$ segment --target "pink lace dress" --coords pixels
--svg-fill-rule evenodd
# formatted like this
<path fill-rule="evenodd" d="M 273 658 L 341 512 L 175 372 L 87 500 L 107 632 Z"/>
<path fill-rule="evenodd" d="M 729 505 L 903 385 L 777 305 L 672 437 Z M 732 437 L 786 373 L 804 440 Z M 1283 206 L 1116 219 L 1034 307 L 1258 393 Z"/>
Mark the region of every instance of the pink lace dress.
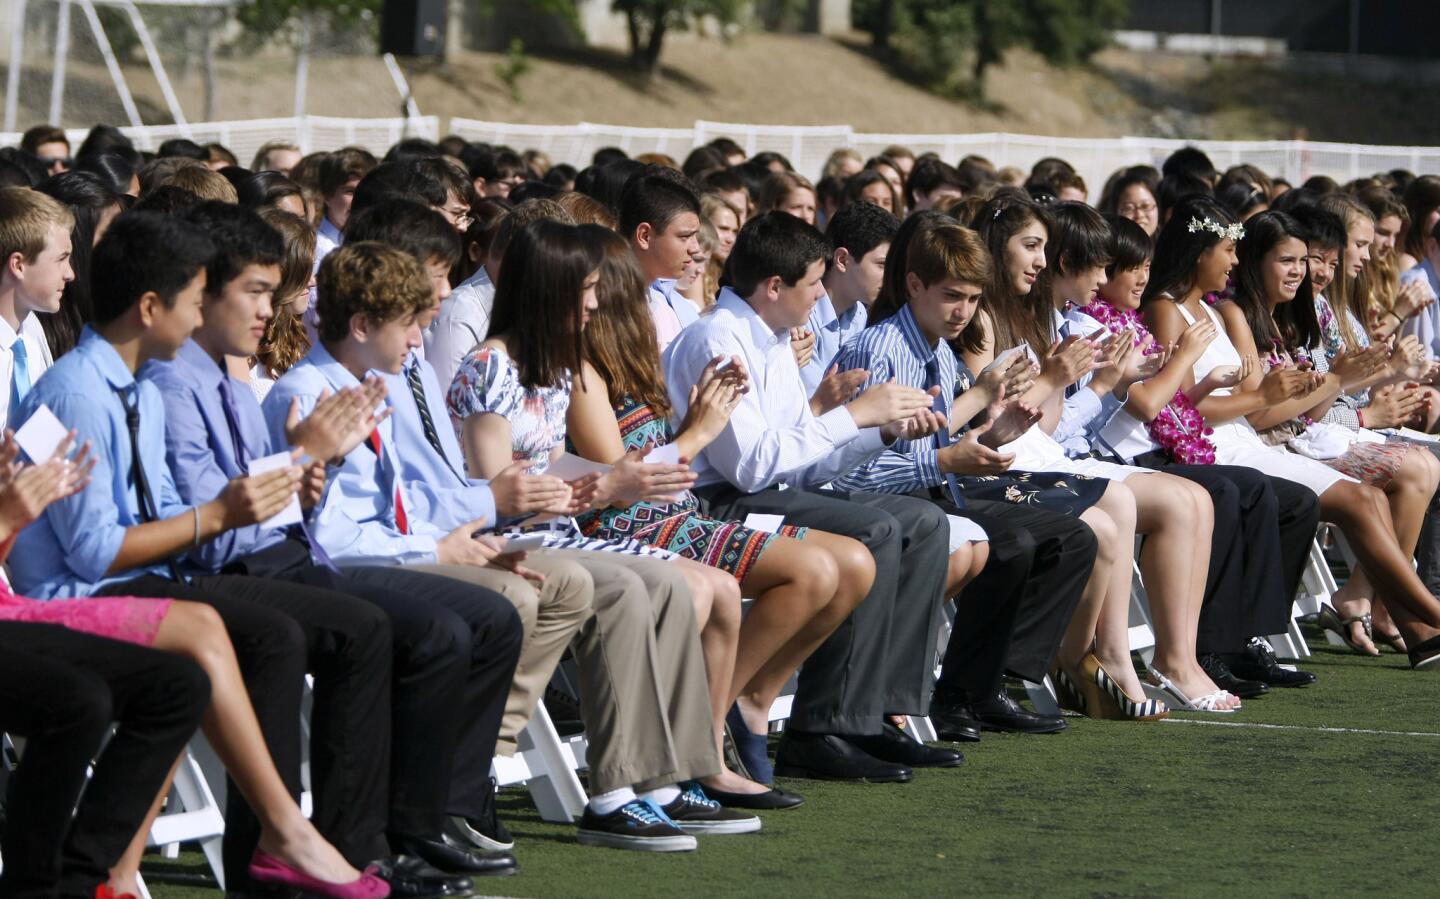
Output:
<path fill-rule="evenodd" d="M 101 597 L 62 599 L 41 601 L 15 595 L 4 579 L 0 577 L 0 621 L 14 621 L 56 624 L 76 631 L 146 646 L 152 645 L 160 625 L 169 610 L 172 600 L 131 597 Z"/>

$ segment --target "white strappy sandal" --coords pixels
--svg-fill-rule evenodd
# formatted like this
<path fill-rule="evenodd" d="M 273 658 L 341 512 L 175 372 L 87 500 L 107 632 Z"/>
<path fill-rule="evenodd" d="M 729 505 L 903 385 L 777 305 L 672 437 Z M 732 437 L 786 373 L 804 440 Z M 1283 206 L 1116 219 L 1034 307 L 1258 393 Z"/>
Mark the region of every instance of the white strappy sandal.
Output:
<path fill-rule="evenodd" d="M 1159 670 L 1152 667 L 1148 671 L 1157 683 L 1142 682 L 1148 696 L 1168 703 L 1172 710 L 1204 712 L 1220 714 L 1231 714 L 1239 710 L 1238 706 L 1234 708 L 1223 708 L 1222 704 L 1235 697 L 1226 690 L 1219 690 L 1191 699 L 1172 681 Z"/>

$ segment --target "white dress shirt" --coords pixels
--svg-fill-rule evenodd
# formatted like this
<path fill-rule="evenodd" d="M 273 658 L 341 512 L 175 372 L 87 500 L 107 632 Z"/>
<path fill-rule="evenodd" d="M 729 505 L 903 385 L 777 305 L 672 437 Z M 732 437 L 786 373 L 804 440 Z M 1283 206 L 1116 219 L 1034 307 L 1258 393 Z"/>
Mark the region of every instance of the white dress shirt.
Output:
<path fill-rule="evenodd" d="M 37 316 L 31 311 L 20 324 L 19 334 L 4 320 L 0 318 L 0 384 L 4 385 L 0 393 L 0 428 L 16 427 L 24 422 L 11 422 L 9 407 L 13 389 L 14 369 L 14 355 L 12 347 L 18 337 L 23 338 L 27 353 L 27 368 L 32 389 L 39 378 L 54 362 L 41 324 Z"/>
<path fill-rule="evenodd" d="M 457 285 L 442 303 L 436 319 L 424 337 L 426 359 L 433 367 L 442 390 L 448 389 L 461 363 L 471 350 L 487 338 L 495 294 L 495 287 L 483 265 L 474 275 Z"/>
<path fill-rule="evenodd" d="M 684 329 L 665 351 L 665 374 L 677 424 L 688 409 L 689 392 L 708 363 L 719 356 L 738 356 L 750 375 L 750 390 L 742 398 L 721 435 L 692 462 L 700 487 L 727 482 L 748 494 L 778 485 L 809 489 L 825 485 L 886 449 L 879 427 L 860 429 L 843 405 L 816 418 L 810 411 L 807 394 L 791 349 L 788 329 L 771 330 L 744 300 L 726 287 L 709 313 Z"/>

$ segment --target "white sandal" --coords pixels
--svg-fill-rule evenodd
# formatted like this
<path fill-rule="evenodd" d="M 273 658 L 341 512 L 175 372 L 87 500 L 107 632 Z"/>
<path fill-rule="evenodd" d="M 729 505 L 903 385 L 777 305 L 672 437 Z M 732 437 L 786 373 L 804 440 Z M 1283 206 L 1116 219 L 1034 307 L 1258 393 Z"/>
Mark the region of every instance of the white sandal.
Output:
<path fill-rule="evenodd" d="M 1147 694 L 1168 703 L 1173 710 L 1206 712 L 1220 714 L 1232 714 L 1240 708 L 1222 708 L 1221 704 L 1235 697 L 1227 691 L 1219 690 L 1191 699 L 1172 681 L 1156 668 L 1152 667 L 1148 671 L 1157 683 L 1142 682 Z"/>

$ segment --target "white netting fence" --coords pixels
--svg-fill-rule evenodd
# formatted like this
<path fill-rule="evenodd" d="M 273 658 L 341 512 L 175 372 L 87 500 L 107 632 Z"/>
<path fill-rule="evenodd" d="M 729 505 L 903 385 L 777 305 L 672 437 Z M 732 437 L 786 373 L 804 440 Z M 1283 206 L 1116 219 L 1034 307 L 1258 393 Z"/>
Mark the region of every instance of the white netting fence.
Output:
<path fill-rule="evenodd" d="M 1190 141 L 1156 138 L 1070 138 L 997 133 L 965 134 L 873 134 L 856 132 L 848 126 L 780 126 L 697 121 L 692 128 L 646 128 L 585 123 L 570 125 L 531 125 L 451 118 L 448 131 L 466 139 L 545 151 L 553 161 L 584 167 L 598 148 L 615 145 L 632 155 L 659 151 L 681 160 L 693 148 L 723 135 L 736 141 L 750 154 L 770 150 L 783 153 L 801 173 L 816 178 L 831 151 L 851 146 L 868 158 L 892 144 L 903 144 L 916 153 L 935 152 L 952 164 L 968 153 L 982 154 L 998 165 L 1014 165 L 1026 170 L 1041 157 L 1058 156 L 1071 162 L 1082 173 L 1095 197 L 1110 173 L 1123 166 L 1145 163 L 1158 165 L 1177 148 L 1190 143 L 1203 148 L 1221 169 L 1244 161 L 1256 165 L 1268 173 L 1296 183 L 1319 173 L 1343 181 L 1401 167 L 1417 173 L 1440 173 L 1440 147 L 1383 146 L 1295 141 Z M 154 149 L 166 138 L 184 136 L 202 142 L 217 141 L 226 145 L 244 162 L 267 140 L 290 139 L 307 152 L 355 144 L 379 153 L 405 137 L 437 138 L 442 132 L 439 117 L 349 118 L 305 116 L 296 117 L 123 128 L 142 149 Z M 0 133 L 0 146 L 18 145 L 19 133 Z M 84 136 L 84 129 L 69 131 L 74 145 Z"/>

